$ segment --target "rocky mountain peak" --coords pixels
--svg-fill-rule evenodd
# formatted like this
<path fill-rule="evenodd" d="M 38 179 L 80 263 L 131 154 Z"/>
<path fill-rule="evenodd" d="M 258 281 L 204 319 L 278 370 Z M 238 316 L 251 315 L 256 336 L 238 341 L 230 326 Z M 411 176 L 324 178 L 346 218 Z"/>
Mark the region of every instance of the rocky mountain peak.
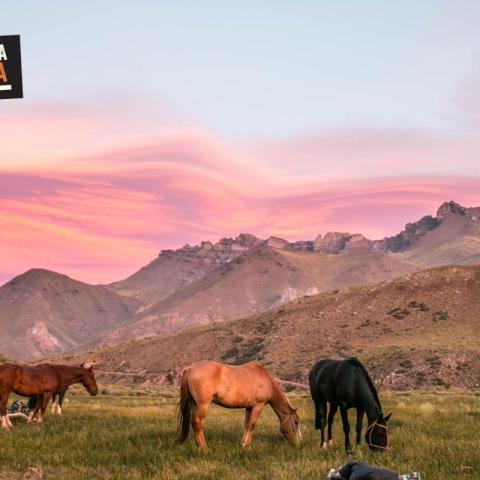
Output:
<path fill-rule="evenodd" d="M 414 243 L 422 236 L 426 233 L 438 227 L 439 221 L 435 218 L 429 215 L 422 217 L 418 222 L 407 223 L 404 230 L 395 236 L 386 238 L 378 243 L 378 249 L 381 251 L 397 253 L 403 251 L 410 247 Z"/>
<path fill-rule="evenodd" d="M 283 249 L 291 244 L 286 240 L 282 238 L 273 236 L 270 236 L 267 241 L 267 245 L 273 248 L 279 249 Z"/>
<path fill-rule="evenodd" d="M 322 238 L 322 235 L 318 235 L 314 241 L 313 248 L 315 252 L 330 254 L 338 254 L 344 249 L 347 242 L 352 236 L 352 234 L 343 232 L 328 232 Z"/>
<path fill-rule="evenodd" d="M 463 215 L 466 213 L 467 209 L 459 204 L 453 201 L 448 201 L 450 202 L 445 202 L 441 205 L 437 211 L 437 219 L 440 221 L 448 215 L 451 214 L 459 214 Z"/>

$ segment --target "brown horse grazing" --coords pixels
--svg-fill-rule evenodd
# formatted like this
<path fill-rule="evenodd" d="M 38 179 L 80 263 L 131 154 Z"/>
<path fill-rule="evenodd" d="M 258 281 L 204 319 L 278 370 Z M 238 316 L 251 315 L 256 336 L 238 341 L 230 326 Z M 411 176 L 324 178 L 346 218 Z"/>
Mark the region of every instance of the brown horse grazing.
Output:
<path fill-rule="evenodd" d="M 64 398 L 69 387 L 69 386 L 64 387 L 57 391 L 52 393 L 52 406 L 51 411 L 52 415 L 62 415 L 62 407 Z M 40 395 L 29 398 L 28 407 L 32 412 L 41 400 L 42 396 Z M 91 369 L 95 365 L 95 361 L 89 360 L 84 362 L 79 366 L 87 369 Z M 40 364 L 35 366 L 37 367 L 49 364 Z"/>
<path fill-rule="evenodd" d="M 193 429 L 196 444 L 203 449 L 208 449 L 204 434 L 204 424 L 210 402 L 228 408 L 246 408 L 245 427 L 242 443 L 243 448 L 251 446 L 254 426 L 265 405 L 269 404 L 278 416 L 282 435 L 291 443 L 298 445 L 301 438 L 298 415 L 286 396 L 267 370 L 257 362 L 251 362 L 238 366 L 226 365 L 212 361 L 200 361 L 185 369 L 182 375 L 180 391 L 181 396 L 178 407 L 178 439 L 181 444 L 188 438 L 190 423 Z"/>
<path fill-rule="evenodd" d="M 52 395 L 56 392 L 75 383 L 82 383 L 91 395 L 96 395 L 98 391 L 94 373 L 92 368 L 77 367 L 64 365 L 44 364 L 36 366 L 24 366 L 10 363 L 0 364 L 0 406 L 1 422 L 3 430 L 9 430 L 12 426 L 7 415 L 7 403 L 10 392 L 29 397 L 40 395 L 40 400 L 35 407 L 30 416 L 31 420 L 40 411 L 38 421 L 42 422 L 46 407 Z"/>

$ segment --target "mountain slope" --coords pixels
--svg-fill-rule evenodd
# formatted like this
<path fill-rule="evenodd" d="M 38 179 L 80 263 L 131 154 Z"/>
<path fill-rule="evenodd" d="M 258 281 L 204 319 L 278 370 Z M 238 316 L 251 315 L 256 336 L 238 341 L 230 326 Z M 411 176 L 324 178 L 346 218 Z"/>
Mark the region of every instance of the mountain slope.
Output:
<path fill-rule="evenodd" d="M 358 356 L 368 367 L 376 382 L 394 388 L 412 388 L 430 386 L 480 388 L 480 267 L 463 266 L 436 268 L 409 275 L 400 279 L 373 285 L 352 287 L 299 299 L 276 309 L 249 318 L 191 329 L 166 337 L 153 337 L 82 353 L 68 360 L 77 362 L 93 356 L 98 363 L 98 369 L 109 372 L 134 372 L 136 377 L 119 375 L 115 373 L 105 374 L 109 381 L 159 383 L 177 378 L 185 366 L 200 359 L 213 359 L 235 364 L 257 359 L 272 370 L 274 374 L 284 379 L 305 382 L 310 368 L 319 358 Z"/>
<path fill-rule="evenodd" d="M 189 284 L 201 278 L 210 272 L 263 242 L 252 234 L 241 234 L 234 239 L 225 238 L 214 244 L 205 240 L 198 246 L 192 246 L 187 245 L 177 250 L 163 250 L 156 259 L 126 279 L 108 286 L 121 295 L 129 296 L 141 300 L 143 304 L 149 305 L 162 300 Z"/>
<path fill-rule="evenodd" d="M 2 333 L 0 337 L 0 352 L 4 355 L 19 359 L 37 358 L 56 352 L 64 352 L 73 349 L 101 332 L 118 325 L 133 315 L 140 303 L 136 300 L 120 296 L 105 287 L 88 285 L 51 271 L 34 269 L 16 277 L 0 288 L 0 326 Z"/>
<path fill-rule="evenodd" d="M 266 242 L 245 233 L 234 239 L 223 239 L 216 244 L 205 242 L 195 247 L 186 246 L 176 251 L 165 251 L 152 263 L 127 279 L 110 286 L 119 293 L 141 299 L 146 304 L 142 312 L 126 326 L 111 332 L 101 341 L 109 343 L 148 335 L 168 333 L 189 326 L 236 318 L 264 311 L 276 305 L 303 295 L 351 285 L 386 280 L 428 267 L 452 264 L 480 264 L 480 208 L 465 208 L 453 202 L 446 202 L 439 207 L 435 217 L 426 216 L 416 222 L 410 223 L 397 235 L 380 240 L 370 240 L 359 234 L 332 232 L 319 236 L 313 241 L 290 242 L 272 236 Z"/>
<path fill-rule="evenodd" d="M 454 202 L 446 202 L 439 207 L 435 217 L 428 215 L 416 222 L 410 223 L 397 235 L 380 240 L 370 240 L 359 234 L 330 232 L 313 240 L 290 242 L 274 236 L 265 241 L 250 234 L 242 234 L 235 238 L 225 238 L 216 243 L 205 242 L 193 247 L 187 245 L 175 251 L 165 250 L 151 263 L 126 279 L 107 286 L 61 285 L 74 281 L 52 272 L 34 270 L 0 288 L 0 325 L 6 325 L 7 336 L 0 343 L 7 355 L 19 358 L 42 355 L 54 351 L 63 351 L 160 334 L 168 334 L 189 327 L 238 318 L 262 312 L 302 296 L 350 286 L 387 280 L 429 267 L 449 264 L 472 265 L 480 263 L 480 208 L 465 208 Z M 47 288 L 39 279 L 41 274 L 57 278 L 57 287 L 47 282 Z M 20 293 L 26 288 L 28 295 L 21 295 L 13 286 L 18 280 Z M 71 292 L 76 290 L 83 294 L 79 297 Z"/>
<path fill-rule="evenodd" d="M 357 255 L 352 257 L 279 250 L 263 244 L 252 249 L 228 263 L 223 265 L 162 301 L 139 313 L 131 322 L 110 332 L 102 339 L 102 343 L 112 344 L 131 339 L 134 331 L 136 337 L 170 333 L 183 328 L 242 317 L 261 312 L 305 295 L 310 295 L 333 288 L 379 281 L 396 277 L 413 271 L 414 267 L 407 262 L 386 255 L 378 254 Z"/>
<path fill-rule="evenodd" d="M 480 263 L 480 208 L 465 208 L 453 202 L 443 204 L 438 210 L 436 220 L 437 226 L 422 235 L 407 249 L 397 254 L 401 258 L 414 263 L 421 267 L 425 267 L 452 264 L 467 264 L 471 265 Z"/>

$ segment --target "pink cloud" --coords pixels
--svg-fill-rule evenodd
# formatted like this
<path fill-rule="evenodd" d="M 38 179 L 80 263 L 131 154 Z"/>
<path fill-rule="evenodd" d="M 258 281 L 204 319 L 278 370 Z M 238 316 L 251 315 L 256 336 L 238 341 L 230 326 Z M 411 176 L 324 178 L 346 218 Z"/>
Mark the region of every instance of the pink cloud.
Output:
<path fill-rule="evenodd" d="M 49 268 L 92 283 L 110 282 L 125 277 L 154 258 L 161 248 L 172 248 L 249 231 L 261 237 L 277 235 L 293 240 L 314 238 L 317 234 L 332 230 L 360 232 L 374 239 L 396 233 L 408 222 L 434 212 L 443 201 L 452 199 L 467 205 L 480 205 L 480 177 L 470 173 L 470 158 L 477 158 L 480 149 L 473 138 L 446 138 L 423 131 L 366 131 L 362 129 L 319 134 L 265 145 L 247 155 L 242 149 L 227 145 L 200 129 L 163 127 L 153 134 L 129 134 L 112 114 L 98 117 L 86 107 L 86 111 L 76 116 L 75 109 L 47 114 L 44 124 L 39 115 L 17 113 L 10 149 L 12 162 L 0 168 L 0 208 L 2 212 L 2 228 L 0 232 L 0 278 L 4 279 L 32 267 Z M 18 134 L 20 122 L 26 132 L 41 126 L 41 131 L 22 139 Z M 57 143 L 61 152 L 51 153 Z M 37 137 L 42 134 L 46 136 L 41 142 Z M 85 131 L 93 136 L 84 138 Z"/>

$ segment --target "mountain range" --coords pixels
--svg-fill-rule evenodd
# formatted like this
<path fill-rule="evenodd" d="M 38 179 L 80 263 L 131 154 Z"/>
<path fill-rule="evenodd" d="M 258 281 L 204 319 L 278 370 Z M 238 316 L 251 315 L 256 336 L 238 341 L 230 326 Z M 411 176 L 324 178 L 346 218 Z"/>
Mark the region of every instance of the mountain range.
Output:
<path fill-rule="evenodd" d="M 3 330 L 0 353 L 8 357 L 23 359 L 35 358 L 97 346 L 108 345 L 154 335 L 167 335 L 184 329 L 258 314 L 303 297 L 351 286 L 370 284 L 405 276 L 426 268 L 444 265 L 474 265 L 480 263 L 480 208 L 465 208 L 454 202 L 446 202 L 440 206 L 435 217 L 428 216 L 407 225 L 398 235 L 380 240 L 370 240 L 359 234 L 331 232 L 311 240 L 292 242 L 273 236 L 264 241 L 248 233 L 214 243 L 206 241 L 197 246 L 186 245 L 178 250 L 165 250 L 153 261 L 126 279 L 107 285 L 89 285 L 48 270 L 33 269 L 15 278 L 0 288 L 0 325 Z"/>

